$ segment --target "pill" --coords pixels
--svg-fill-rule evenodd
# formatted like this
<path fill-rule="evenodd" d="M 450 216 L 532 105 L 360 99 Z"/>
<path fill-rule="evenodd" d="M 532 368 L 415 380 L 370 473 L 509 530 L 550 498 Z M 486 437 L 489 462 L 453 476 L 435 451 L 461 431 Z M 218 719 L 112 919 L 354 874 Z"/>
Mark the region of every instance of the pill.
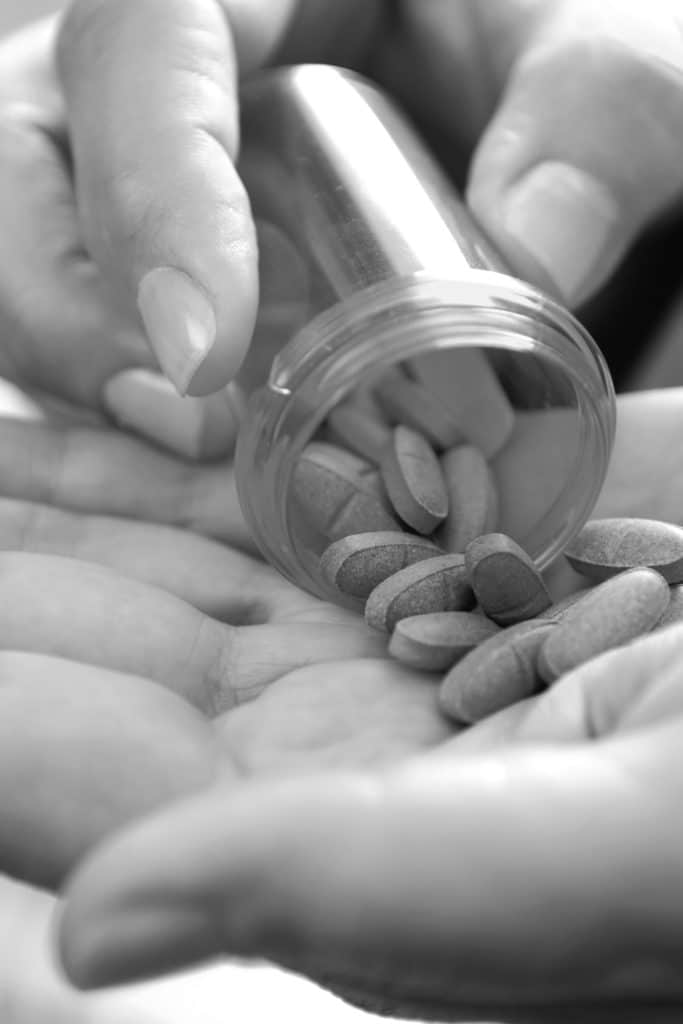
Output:
<path fill-rule="evenodd" d="M 545 610 L 538 614 L 536 618 L 547 620 L 559 621 L 569 609 L 591 592 L 590 589 L 584 589 L 570 594 L 551 605 Z"/>
<path fill-rule="evenodd" d="M 543 679 L 548 683 L 600 653 L 619 646 L 651 630 L 664 613 L 669 602 L 669 586 L 660 574 L 648 568 L 641 568 L 627 571 L 592 589 L 565 614 L 544 644 L 539 655 L 538 668 Z"/>
<path fill-rule="evenodd" d="M 365 458 L 377 464 L 381 461 L 384 451 L 391 439 L 391 429 L 387 424 L 367 411 L 349 402 L 344 402 L 332 410 L 327 418 L 328 432 L 332 441 L 345 447 Z"/>
<path fill-rule="evenodd" d="M 315 441 L 307 446 L 298 460 L 293 475 L 293 490 L 302 511 L 311 525 L 331 541 L 347 535 L 375 531 L 400 530 L 400 526 L 391 512 L 378 471 L 369 463 L 341 447 Z"/>
<path fill-rule="evenodd" d="M 438 700 L 444 713 L 461 723 L 472 724 L 543 689 L 537 666 L 538 653 L 546 639 L 558 626 L 552 622 L 534 619 L 504 629 L 470 652 L 451 669 L 441 684 Z"/>
<path fill-rule="evenodd" d="M 488 457 L 496 453 L 508 440 L 515 422 L 515 414 L 509 400 L 484 352 L 474 347 L 431 353 L 409 362 L 410 371 L 418 381 L 442 402 L 457 413 L 457 420 L 465 437 Z"/>
<path fill-rule="evenodd" d="M 470 542 L 464 554 L 472 588 L 478 601 L 485 613 L 499 625 L 505 626 L 538 616 L 551 605 L 551 600 L 542 578 L 529 555 L 512 539 L 502 533 L 490 533 L 481 536 Z"/>
<path fill-rule="evenodd" d="M 389 653 L 398 660 L 417 669 L 428 671 L 442 671 L 448 669 L 472 649 L 501 630 L 492 621 L 472 612 L 439 612 L 404 618 L 397 623 L 389 644 Z"/>
<path fill-rule="evenodd" d="M 659 629 L 683 621 L 683 585 L 674 585 L 670 587 L 670 598 L 669 603 L 663 614 L 656 624 L 655 628 Z"/>
<path fill-rule="evenodd" d="M 322 555 L 320 565 L 324 578 L 342 592 L 360 598 L 366 598 L 378 584 L 405 567 L 443 553 L 427 538 L 400 532 L 374 532 L 347 536 L 334 542 Z"/>
<path fill-rule="evenodd" d="M 404 425 L 412 428 L 422 434 L 439 450 L 447 449 L 465 440 L 459 421 L 450 408 L 431 392 L 419 383 L 409 378 L 401 370 L 393 369 L 376 386 L 376 394 L 383 410 L 394 425 Z"/>
<path fill-rule="evenodd" d="M 438 530 L 434 540 L 446 551 L 463 552 L 469 543 L 481 534 L 493 532 L 498 524 L 498 502 L 496 485 L 485 458 L 476 446 L 460 445 L 445 453 L 441 460 L 441 466 L 446 483 L 449 511 L 445 522 Z"/>
<path fill-rule="evenodd" d="M 456 611 L 469 610 L 474 603 L 471 589 L 469 585 L 463 555 L 449 554 L 425 560 L 401 570 L 380 583 L 369 595 L 365 608 L 365 619 L 371 627 L 391 633 L 399 620 L 407 617 L 441 611 Z"/>
<path fill-rule="evenodd" d="M 593 579 L 605 579 L 630 568 L 647 567 L 654 569 L 671 583 L 683 582 L 683 528 L 671 523 L 651 519 L 637 518 L 606 518 L 589 521 L 565 550 L 565 556 L 576 571 Z"/>
<path fill-rule="evenodd" d="M 420 433 L 408 427 L 398 426 L 393 430 L 391 439 L 381 463 L 381 474 L 387 493 L 395 511 L 405 523 L 421 534 L 431 534 L 448 515 L 448 498 L 445 482 L 439 461 L 430 444 Z"/>

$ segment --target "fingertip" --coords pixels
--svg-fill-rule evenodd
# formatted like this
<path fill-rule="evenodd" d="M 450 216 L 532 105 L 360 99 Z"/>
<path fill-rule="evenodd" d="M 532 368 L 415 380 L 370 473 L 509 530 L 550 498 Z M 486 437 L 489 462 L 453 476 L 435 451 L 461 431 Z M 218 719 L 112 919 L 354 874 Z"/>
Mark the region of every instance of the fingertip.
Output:
<path fill-rule="evenodd" d="M 239 370 L 248 350 L 255 326 L 257 300 L 255 287 L 239 296 L 233 292 L 233 303 L 227 303 L 225 311 L 219 310 L 215 341 L 188 381 L 185 394 L 200 397 L 214 393 L 217 389 L 233 381 Z"/>
<path fill-rule="evenodd" d="M 231 384 L 212 395 L 201 398 L 179 396 L 171 383 L 158 373 L 140 368 L 123 370 L 106 380 L 102 393 L 102 402 L 117 424 L 185 458 L 195 460 L 215 460 L 227 457 L 232 453 L 245 409 L 245 400 L 240 388 L 235 384 Z"/>
<path fill-rule="evenodd" d="M 197 271 L 211 300 L 215 318 L 214 340 L 204 359 L 197 367 L 187 385 L 187 393 L 193 396 L 201 396 L 212 393 L 235 378 L 249 349 L 255 327 L 259 303 L 259 262 L 257 237 L 250 206 L 242 185 L 235 179 L 234 186 L 238 194 L 218 220 L 215 228 L 217 240 L 204 235 L 203 250 L 204 256 L 197 256 Z"/>
<path fill-rule="evenodd" d="M 214 393 L 234 379 L 248 350 L 255 324 L 258 300 L 258 280 L 253 246 L 245 243 L 242 256 L 233 255 L 228 264 L 210 268 L 203 276 L 217 279 L 220 284 L 202 284 L 190 273 L 171 266 L 157 267 L 145 273 L 138 287 L 137 304 L 149 343 L 163 371 L 180 396 L 203 397 Z"/>
<path fill-rule="evenodd" d="M 210 300 L 203 290 L 189 275 L 173 267 L 157 267 L 145 274 L 138 287 L 137 303 L 148 338 L 161 367 L 181 396 L 185 394 L 198 368 L 207 357 L 215 342 L 217 329 L 215 313 Z"/>
<path fill-rule="evenodd" d="M 356 826 L 358 801 L 366 806 L 368 788 L 374 801 L 377 785 L 353 776 L 338 776 L 331 791 L 328 779 L 303 778 L 250 785 L 234 795 L 233 790 L 214 789 L 163 812 L 117 836 L 87 858 L 66 886 L 63 907 L 57 922 L 57 949 L 68 978 L 82 990 L 158 975 L 224 953 L 252 957 L 284 953 L 291 942 L 306 941 L 309 933 L 336 929 L 342 910 L 336 888 L 326 894 L 322 865 L 329 866 L 350 826 Z M 353 879 L 340 864 L 339 881 L 348 897 Z"/>
<path fill-rule="evenodd" d="M 68 900 L 58 902 L 51 924 L 51 933 L 52 943 L 59 966 L 71 985 L 80 990 L 85 990 L 88 986 L 88 978 L 87 965 L 81 950 L 88 947 L 82 943 L 82 934 L 77 930 L 74 937 L 71 925 L 71 904 Z"/>
<path fill-rule="evenodd" d="M 68 979 L 76 988 L 85 991 L 143 980 L 196 964 L 221 950 L 208 911 L 201 906 L 175 904 L 170 900 L 166 905 L 116 908 L 85 907 L 81 913 L 77 902 L 68 902 L 57 924 L 56 946 L 61 965 Z"/>
<path fill-rule="evenodd" d="M 257 253 L 249 201 L 234 165 L 239 136 L 236 63 L 229 8 L 210 2 L 147 0 L 143 3 L 76 3 L 62 35 L 62 68 L 69 113 L 81 230 L 92 257 L 135 303 L 159 366 L 181 395 L 203 396 L 215 392 L 233 379 L 246 353 L 255 322 L 258 293 Z M 251 25 L 252 11 L 243 19 Z"/>
<path fill-rule="evenodd" d="M 80 921 L 80 909 L 77 901 L 72 901 L 67 887 L 57 905 L 51 924 L 52 943 L 58 967 L 72 987 L 85 992 L 99 987 L 97 967 L 97 950 L 103 930 L 103 922 L 96 920 L 93 924 L 87 920 Z M 106 977 L 101 983 L 108 984 Z"/>

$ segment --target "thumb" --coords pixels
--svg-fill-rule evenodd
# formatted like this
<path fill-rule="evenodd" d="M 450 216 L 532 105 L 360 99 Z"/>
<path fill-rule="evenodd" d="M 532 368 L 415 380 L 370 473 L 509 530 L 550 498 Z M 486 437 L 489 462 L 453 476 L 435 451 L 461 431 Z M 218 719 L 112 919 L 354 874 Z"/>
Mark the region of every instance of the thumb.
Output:
<path fill-rule="evenodd" d="M 226 384 L 237 372 L 253 332 L 258 292 L 256 240 L 248 200 L 234 166 L 238 146 L 237 73 L 263 60 L 285 30 L 295 0 L 263 0 L 247 5 L 236 0 L 74 0 L 62 24 L 58 48 L 59 68 L 66 98 L 80 220 L 89 252 L 117 286 L 131 308 L 137 306 L 157 361 L 181 394 L 206 395 Z"/>
<path fill-rule="evenodd" d="M 494 1019 L 514 1006 L 519 1021 L 592 1019 L 582 1011 L 621 1000 L 680 997 L 683 914 L 672 894 L 680 891 L 683 857 L 677 781 L 667 791 L 666 780 L 680 760 L 679 721 L 598 743 L 522 744 L 474 757 L 418 758 L 383 776 L 341 775 L 246 786 L 237 793 L 214 788 L 127 831 L 87 860 L 69 886 L 60 927 L 61 956 L 71 978 L 86 988 L 167 970 L 221 953 L 269 958 L 350 991 L 419 1016 Z"/>
<path fill-rule="evenodd" d="M 573 2 L 554 6 L 553 15 L 538 27 L 512 70 L 501 104 L 479 145 L 471 167 L 468 197 L 475 214 L 515 271 L 556 294 L 575 307 L 608 279 L 640 231 L 680 197 L 683 189 L 683 38 L 670 0 L 654 5 Z"/>

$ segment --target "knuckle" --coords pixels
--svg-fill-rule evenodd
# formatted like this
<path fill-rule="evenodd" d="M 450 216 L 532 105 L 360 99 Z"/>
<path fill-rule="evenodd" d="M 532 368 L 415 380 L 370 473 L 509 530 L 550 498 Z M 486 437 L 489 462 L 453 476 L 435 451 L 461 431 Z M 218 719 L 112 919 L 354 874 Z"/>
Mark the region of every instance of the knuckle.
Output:
<path fill-rule="evenodd" d="M 144 171 L 136 166 L 117 166 L 115 173 L 99 165 L 90 167 L 87 181 L 83 181 L 79 198 L 82 215 L 82 230 L 87 248 L 103 266 L 116 267 L 120 249 L 135 249 L 144 239 L 145 247 L 154 249 L 154 243 L 164 228 L 165 218 L 160 199 L 146 182 Z"/>
<path fill-rule="evenodd" d="M 141 253 L 144 260 L 158 257 L 166 259 L 175 257 L 181 265 L 188 259 L 187 239 L 217 235 L 229 247 L 250 238 L 252 232 L 250 205 L 244 186 L 234 174 L 217 189 L 214 170 L 216 166 L 215 155 L 207 155 L 209 134 L 203 129 L 197 129 L 187 136 L 183 166 L 174 158 L 174 176 L 166 180 L 158 163 L 158 157 L 142 151 L 137 157 L 117 160 L 115 170 L 105 170 L 101 164 L 90 186 L 81 191 L 81 202 L 86 240 L 90 250 L 106 262 L 117 258 L 121 250 Z M 203 201 L 188 201 L 192 196 Z M 217 145 L 211 136 L 211 145 Z"/>

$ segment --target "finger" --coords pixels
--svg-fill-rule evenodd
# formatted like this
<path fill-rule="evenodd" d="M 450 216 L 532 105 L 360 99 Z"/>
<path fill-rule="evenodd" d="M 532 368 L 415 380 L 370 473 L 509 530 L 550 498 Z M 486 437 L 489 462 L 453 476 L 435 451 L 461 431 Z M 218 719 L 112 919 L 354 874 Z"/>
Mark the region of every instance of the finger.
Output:
<path fill-rule="evenodd" d="M 236 1006 L 248 1005 L 254 1021 L 266 1020 L 274 1004 L 303 1006 L 327 1020 L 341 1012 L 341 1021 L 349 1013 L 328 995 L 274 969 L 262 968 L 257 974 L 237 965 L 183 975 L 162 982 L 89 994 L 78 992 L 67 981 L 55 960 L 52 939 L 52 925 L 56 902 L 52 893 L 0 876 L 0 955 L 2 959 L 2 988 L 5 1005 L 12 1008 L 5 1024 L 36 1024 L 47 1020 L 51 1024 L 187 1024 L 188 1017 L 203 1024 L 224 1024 L 226 998 Z"/>
<path fill-rule="evenodd" d="M 320 608 L 320 602 L 292 585 L 264 563 L 190 532 L 140 521 L 71 513 L 46 505 L 0 498 L 0 550 L 59 555 L 111 567 L 123 575 L 155 586 L 177 596 L 207 614 L 231 624 L 250 624 L 288 620 Z M 344 619 L 345 613 L 340 610 L 337 614 Z"/>
<path fill-rule="evenodd" d="M 240 397 L 233 390 L 221 392 L 210 399 L 181 401 L 174 389 L 154 368 L 155 364 L 140 327 L 121 306 L 83 248 L 64 148 L 62 117 L 42 108 L 16 103 L 0 109 L 0 289 L 3 298 L 0 319 L 3 342 L 0 372 L 6 377 L 95 410 L 106 411 L 122 424 L 187 457 L 215 457 L 231 452 L 241 411 Z"/>
<path fill-rule="evenodd" d="M 145 679 L 72 663 L 61 659 L 14 652 L 0 653 L 0 870 L 42 886 L 54 886 L 85 851 L 114 829 L 170 800 L 211 783 L 220 771 L 231 771 L 227 758 L 223 764 L 210 725 L 183 701 Z"/>
<path fill-rule="evenodd" d="M 256 244 L 247 198 L 233 165 L 237 150 L 236 55 L 226 13 L 216 0 L 149 0 L 130 2 L 76 0 L 62 23 L 58 51 L 59 67 L 67 99 L 80 214 L 89 251 L 137 305 L 155 355 L 180 394 L 206 394 L 227 383 L 238 370 L 253 331 L 257 300 Z M 257 25 L 269 39 L 283 28 L 294 0 L 280 0 L 275 4 L 238 5 L 239 37 L 253 51 Z"/>
<path fill-rule="evenodd" d="M 3 108 L 0 120 L 0 210 L 3 301 L 1 315 L 3 345 L 1 375 L 28 382 L 47 391 L 53 391 L 77 403 L 93 406 L 98 404 L 101 381 L 131 362 L 152 364 L 152 359 L 145 351 L 143 337 L 116 310 L 84 252 L 78 235 L 75 206 L 64 160 L 51 133 L 56 128 L 44 114 L 44 123 L 31 122 L 21 107 Z"/>
<path fill-rule="evenodd" d="M 653 801 L 643 781 L 591 748 L 545 747 L 456 760 L 447 774 L 441 764 L 382 778 L 358 777 L 312 778 L 222 794 L 220 788 L 171 809 L 121 835 L 89 860 L 70 884 L 61 929 L 61 953 L 71 979 L 86 987 L 155 972 L 220 953 L 267 957 L 329 979 L 345 975 L 345 984 L 383 995 L 385 1008 L 396 1003 L 446 1016 L 468 1008 L 514 1008 L 523 1020 L 532 1019 L 531 1007 L 571 1005 L 572 1010 L 605 1000 L 680 995 L 680 940 L 683 924 L 670 896 L 681 884 L 681 833 L 659 800 Z M 159 866 L 158 850 L 174 849 L 174 861 Z"/>
<path fill-rule="evenodd" d="M 683 126 L 682 88 L 683 47 L 677 21 L 677 5 L 668 0 L 654 9 L 616 3 L 600 4 L 574 0 L 556 5 L 513 68 L 502 102 L 476 153 L 470 176 L 469 201 L 485 228 L 517 272 L 548 288 L 574 306 L 607 280 L 641 229 L 680 198 L 683 187 L 681 169 Z"/>
<path fill-rule="evenodd" d="M 0 422 L 0 493 L 6 496 L 60 506 L 77 511 L 143 519 L 187 528 L 253 551 L 254 544 L 243 518 L 236 491 L 233 468 L 228 464 L 206 467 L 193 467 L 115 431 L 48 426 L 2 418 Z"/>
<path fill-rule="evenodd" d="M 166 686 L 209 715 L 216 715 L 240 701 L 254 698 L 271 682 L 294 669 L 310 663 L 384 654 L 386 645 L 359 620 L 345 618 L 339 622 L 294 621 L 281 624 L 232 627 L 214 620 L 168 592 L 122 576 L 102 566 L 48 555 L 5 553 L 0 555 L 0 648 L 53 655 L 141 676 Z"/>
<path fill-rule="evenodd" d="M 234 449 L 240 425 L 245 414 L 246 400 L 241 388 L 233 381 L 214 394 L 201 398 L 179 397 L 169 381 L 156 372 L 137 368 L 123 371 L 106 380 L 103 391 L 103 402 L 112 419 L 121 427 L 143 436 L 176 453 L 189 459 L 215 460 L 230 454 Z"/>

